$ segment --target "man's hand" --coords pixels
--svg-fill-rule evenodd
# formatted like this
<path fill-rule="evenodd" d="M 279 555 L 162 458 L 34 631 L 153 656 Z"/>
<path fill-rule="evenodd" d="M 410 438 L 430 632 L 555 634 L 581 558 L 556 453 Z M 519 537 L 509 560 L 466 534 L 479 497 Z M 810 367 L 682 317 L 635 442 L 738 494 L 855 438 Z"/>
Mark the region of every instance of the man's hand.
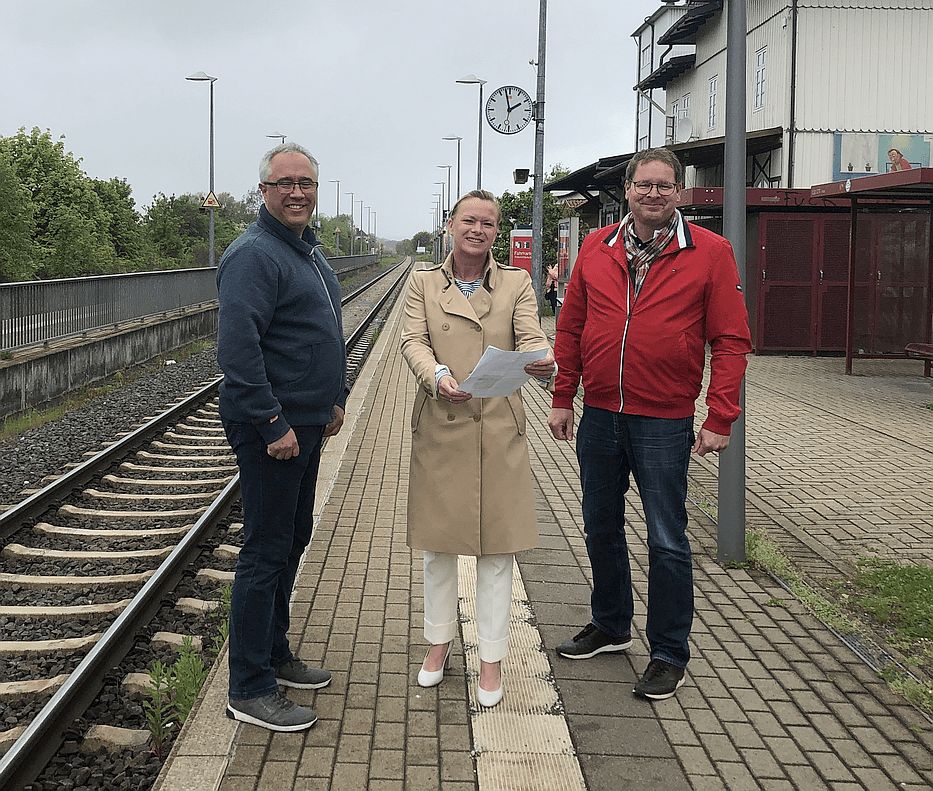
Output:
<path fill-rule="evenodd" d="M 554 357 L 550 350 L 546 357 L 528 364 L 524 368 L 524 372 L 538 379 L 549 379 L 554 372 Z"/>
<path fill-rule="evenodd" d="M 729 435 L 721 435 L 708 430 L 701 428 L 691 451 L 702 457 L 711 452 L 720 452 L 724 450 L 728 447 L 730 439 Z"/>
<path fill-rule="evenodd" d="M 547 422 L 552 434 L 555 439 L 569 441 L 574 439 L 574 414 L 572 409 L 552 408 Z"/>
<path fill-rule="evenodd" d="M 290 428 L 285 435 L 267 446 L 267 453 L 276 460 L 286 460 L 299 456 L 299 445 L 294 430 Z"/>
<path fill-rule="evenodd" d="M 324 438 L 335 435 L 340 431 L 344 421 L 345 411 L 339 406 L 335 405 L 333 408 L 333 420 L 325 426 L 323 434 Z"/>
<path fill-rule="evenodd" d="M 459 384 L 452 376 L 446 375 L 441 378 L 437 385 L 438 395 L 439 399 L 448 401 L 452 403 L 461 403 L 470 400 L 473 396 L 469 393 L 464 392 L 459 389 Z"/>

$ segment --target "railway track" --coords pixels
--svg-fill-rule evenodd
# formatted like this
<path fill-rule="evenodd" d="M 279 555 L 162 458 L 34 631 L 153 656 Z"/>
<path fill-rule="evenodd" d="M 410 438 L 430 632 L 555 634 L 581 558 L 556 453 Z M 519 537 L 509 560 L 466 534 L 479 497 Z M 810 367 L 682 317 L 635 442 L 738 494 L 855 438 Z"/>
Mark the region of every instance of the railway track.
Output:
<path fill-rule="evenodd" d="M 123 726 L 117 734 L 140 747 L 147 734 L 141 694 L 149 682 L 146 668 L 155 658 L 170 664 L 187 637 L 192 650 L 204 649 L 209 641 L 222 645 L 222 588 L 231 582 L 239 543 L 238 482 L 234 457 L 227 444 L 216 408 L 219 377 L 84 461 L 0 515 L 0 753 L 0 789 L 17 789 L 36 780 L 64 743 L 72 753 L 102 726 Z M 355 325 L 347 340 L 351 384 L 383 317 L 400 291 L 410 266 L 406 260 L 342 299 L 346 326 Z M 354 306 L 377 290 L 382 293 L 365 312 Z M 104 780 L 93 768 L 87 778 Z"/>

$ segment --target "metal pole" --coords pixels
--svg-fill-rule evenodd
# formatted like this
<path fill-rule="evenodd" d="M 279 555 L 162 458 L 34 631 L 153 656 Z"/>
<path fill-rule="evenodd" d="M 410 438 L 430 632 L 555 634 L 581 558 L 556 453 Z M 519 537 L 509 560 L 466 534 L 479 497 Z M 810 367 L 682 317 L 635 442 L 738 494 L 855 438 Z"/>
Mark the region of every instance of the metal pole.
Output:
<path fill-rule="evenodd" d="M 340 180 L 331 180 L 331 182 L 336 184 L 335 234 L 335 255 L 340 256 L 339 237 L 339 200 Z"/>
<path fill-rule="evenodd" d="M 459 199 L 461 195 L 460 175 L 461 161 L 461 140 L 459 137 L 457 140 L 457 194 Z"/>
<path fill-rule="evenodd" d="M 209 158 L 210 162 L 209 189 L 211 194 L 213 194 L 214 188 L 214 109 L 213 90 L 214 80 L 210 80 L 210 140 L 209 144 L 210 150 L 210 154 Z M 209 267 L 215 267 L 215 214 L 214 207 L 209 207 Z"/>
<path fill-rule="evenodd" d="M 745 87 L 746 41 L 746 3 L 730 0 L 728 4 L 726 81 L 723 226 L 725 235 L 732 244 L 743 289 L 746 279 L 746 102 Z M 741 414 L 732 427 L 729 447 L 720 454 L 718 489 L 718 542 L 717 557 L 720 563 L 745 561 L 745 387 L 743 379 L 740 389 Z"/>
<path fill-rule="evenodd" d="M 479 82 L 479 109 L 478 132 L 477 176 L 477 190 L 481 189 L 482 175 L 482 143 L 483 121 L 483 92 L 484 82 Z"/>
<path fill-rule="evenodd" d="M 354 201 L 355 193 L 351 191 L 347 193 L 351 198 L 351 209 L 349 217 L 350 221 L 349 236 L 350 234 L 350 245 L 349 254 L 354 255 L 354 221 L 353 217 L 355 205 Z"/>
<path fill-rule="evenodd" d="M 539 0 L 538 52 L 537 63 L 537 89 L 535 109 L 534 193 L 533 198 L 532 237 L 532 263 L 531 276 L 539 314 L 541 309 L 542 291 L 543 228 L 543 201 L 544 125 L 545 81 L 546 31 L 547 0 Z"/>

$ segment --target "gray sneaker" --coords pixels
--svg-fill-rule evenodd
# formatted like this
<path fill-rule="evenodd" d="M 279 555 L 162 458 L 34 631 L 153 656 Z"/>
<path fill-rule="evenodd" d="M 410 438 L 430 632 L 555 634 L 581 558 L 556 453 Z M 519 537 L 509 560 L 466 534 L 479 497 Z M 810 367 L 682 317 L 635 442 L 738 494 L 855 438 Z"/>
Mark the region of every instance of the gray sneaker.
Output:
<path fill-rule="evenodd" d="M 286 698 L 284 694 L 278 691 L 261 697 L 242 700 L 228 699 L 226 714 L 228 718 L 247 723 L 278 732 L 294 732 L 306 730 L 313 726 L 319 718 L 312 709 L 300 706 Z"/>
<path fill-rule="evenodd" d="M 332 677 L 330 672 L 321 668 L 310 667 L 300 660 L 294 658 L 277 667 L 275 675 L 277 683 L 282 686 L 300 689 L 318 689 L 328 686 L 331 682 Z"/>

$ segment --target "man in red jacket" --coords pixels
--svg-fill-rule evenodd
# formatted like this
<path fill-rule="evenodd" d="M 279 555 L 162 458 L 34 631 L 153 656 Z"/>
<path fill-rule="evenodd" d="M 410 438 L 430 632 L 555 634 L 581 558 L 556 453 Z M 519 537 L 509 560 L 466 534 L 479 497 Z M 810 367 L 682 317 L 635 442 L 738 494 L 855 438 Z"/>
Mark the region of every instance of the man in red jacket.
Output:
<path fill-rule="evenodd" d="M 581 248 L 566 292 L 557 327 L 555 354 L 558 370 L 548 424 L 556 440 L 574 439 L 573 401 L 582 378 L 584 397 L 576 448 L 580 467 L 587 549 L 593 572 L 592 620 L 580 633 L 558 646 L 560 656 L 584 660 L 600 653 L 625 651 L 632 645 L 633 595 L 624 527 L 624 497 L 633 474 L 644 506 L 649 552 L 647 634 L 651 661 L 633 693 L 654 700 L 670 698 L 683 683 L 693 611 L 692 565 L 685 504 L 690 451 L 701 455 L 726 449 L 732 422 L 739 416 L 739 390 L 751 346 L 747 312 L 732 248 L 723 237 L 685 221 L 676 208 L 683 182 L 683 167 L 675 155 L 663 148 L 636 153 L 626 169 L 625 192 L 630 211 L 621 222 L 588 235 Z M 701 390 L 707 342 L 711 349 L 711 374 L 707 392 L 708 418 L 695 436 L 693 426 L 695 402 Z"/>

